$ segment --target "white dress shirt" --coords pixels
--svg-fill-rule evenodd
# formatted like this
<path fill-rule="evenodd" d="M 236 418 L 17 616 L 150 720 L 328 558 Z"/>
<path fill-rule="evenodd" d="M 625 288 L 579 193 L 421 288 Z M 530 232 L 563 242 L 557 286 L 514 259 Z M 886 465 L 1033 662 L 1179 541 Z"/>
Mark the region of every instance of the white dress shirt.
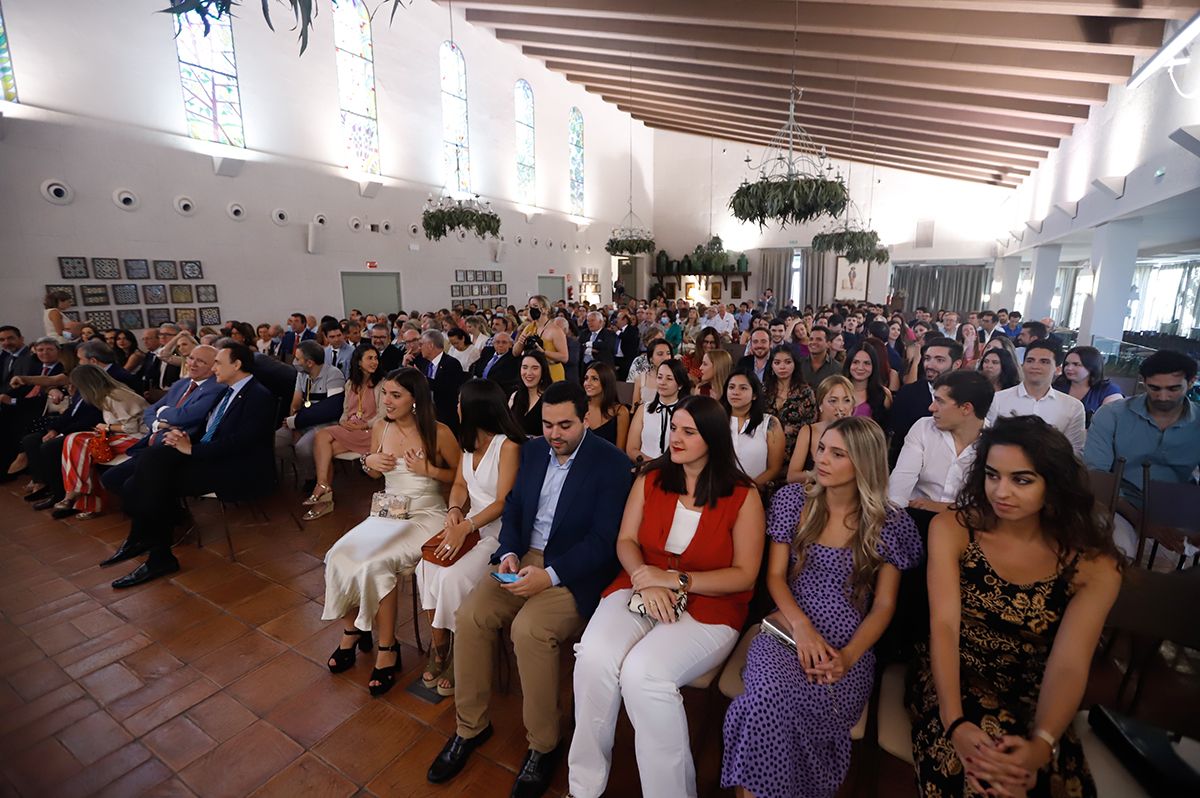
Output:
<path fill-rule="evenodd" d="M 926 499 L 937 502 L 951 503 L 956 499 L 975 458 L 976 446 L 974 442 L 958 453 L 952 432 L 938 430 L 932 417 L 924 417 L 915 422 L 906 437 L 895 467 L 889 480 L 888 489 L 889 500 L 904 508 L 914 499 Z"/>
<path fill-rule="evenodd" d="M 1067 437 L 1076 453 L 1081 454 L 1086 441 L 1085 410 L 1081 402 L 1068 394 L 1051 389 L 1040 399 L 1034 399 L 1022 384 L 997 392 L 987 416 L 987 425 L 993 425 L 998 416 L 1036 415 L 1062 432 Z"/>
<path fill-rule="evenodd" d="M 464 372 L 468 372 L 472 366 L 480 356 L 480 351 L 469 345 L 464 350 L 459 350 L 451 346 L 448 353 L 460 363 Z"/>
<path fill-rule="evenodd" d="M 732 314 L 726 313 L 723 317 L 719 312 L 708 320 L 709 324 L 719 333 L 723 335 L 732 335 L 737 326 L 737 321 Z"/>

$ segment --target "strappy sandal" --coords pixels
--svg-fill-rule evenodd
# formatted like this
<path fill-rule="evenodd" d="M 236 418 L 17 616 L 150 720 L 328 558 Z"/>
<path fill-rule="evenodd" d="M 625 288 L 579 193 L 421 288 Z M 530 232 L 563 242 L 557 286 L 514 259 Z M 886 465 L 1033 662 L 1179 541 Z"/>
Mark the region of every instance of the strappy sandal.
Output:
<path fill-rule="evenodd" d="M 348 648 L 337 647 L 327 663 L 330 671 L 335 674 L 343 672 L 354 666 L 358 649 L 366 653 L 372 652 L 373 643 L 370 631 L 352 630 L 343 630 L 343 636 L 353 636 L 358 638 L 355 644 Z"/>
<path fill-rule="evenodd" d="M 455 692 L 454 658 L 452 644 L 449 654 L 445 660 L 445 665 L 436 687 L 436 692 L 440 695 L 446 697 L 452 697 Z M 448 682 L 448 685 L 441 684 L 441 682 Z"/>
<path fill-rule="evenodd" d="M 422 678 L 422 685 L 428 689 L 435 689 L 447 667 L 447 659 L 451 652 L 451 643 L 444 646 L 436 646 L 431 644 L 429 656 L 425 673 L 430 674 L 431 678 L 426 679 L 423 673 Z"/>
<path fill-rule="evenodd" d="M 332 487 L 325 484 L 317 483 L 316 488 L 324 489 L 320 494 L 315 491 L 306 499 L 302 503 L 303 506 L 313 506 L 328 501 L 332 501 Z"/>
<path fill-rule="evenodd" d="M 332 513 L 334 510 L 334 503 L 332 499 L 332 492 L 322 495 L 320 502 L 311 506 L 311 508 L 301 516 L 302 520 L 307 521 L 313 521 Z M 329 496 L 328 501 L 324 500 L 324 496 Z"/>
<path fill-rule="evenodd" d="M 368 684 L 369 693 L 373 696 L 381 696 L 390 690 L 395 684 L 396 673 L 400 665 L 400 650 L 398 642 L 394 642 L 391 646 L 378 645 L 378 652 L 396 652 L 397 658 L 393 665 L 381 668 L 377 667 L 372 670 L 369 682 L 379 682 L 379 684 Z"/>

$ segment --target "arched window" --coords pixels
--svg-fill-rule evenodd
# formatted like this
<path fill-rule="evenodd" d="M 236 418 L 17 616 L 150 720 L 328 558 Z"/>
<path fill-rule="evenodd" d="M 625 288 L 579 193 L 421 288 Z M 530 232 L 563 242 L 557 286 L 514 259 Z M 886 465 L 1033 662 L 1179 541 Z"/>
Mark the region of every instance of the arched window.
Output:
<path fill-rule="evenodd" d="M 570 191 L 570 212 L 581 217 L 584 213 L 584 125 L 583 115 L 577 107 L 572 107 L 569 118 L 569 145 Z"/>
<path fill-rule="evenodd" d="M 440 47 L 440 76 L 443 122 L 443 151 L 445 181 L 460 191 L 470 191 L 470 172 L 467 97 L 465 62 L 460 49 L 451 41 L 445 41 Z"/>
<path fill-rule="evenodd" d="M 519 197 L 523 203 L 533 204 L 536 198 L 535 182 L 536 170 L 534 114 L 534 98 L 532 88 L 526 80 L 521 79 L 516 82 L 514 90 L 516 139 L 516 159 Z"/>
<path fill-rule="evenodd" d="M 363 172 L 378 174 L 380 170 L 379 141 L 371 27 L 371 21 L 364 0 L 338 0 L 333 7 L 335 42 L 341 122 L 348 166 Z"/>
<path fill-rule="evenodd" d="M 192 13 L 176 15 L 178 30 L 176 41 L 187 126 L 190 137 L 244 148 L 245 144 L 231 20 L 230 16 L 208 17 L 208 31 L 206 36 L 205 22 Z"/>
<path fill-rule="evenodd" d="M 0 8 L 0 93 L 0 98 L 6 101 L 14 102 L 18 100 L 14 75 L 4 22 L 2 8 Z"/>

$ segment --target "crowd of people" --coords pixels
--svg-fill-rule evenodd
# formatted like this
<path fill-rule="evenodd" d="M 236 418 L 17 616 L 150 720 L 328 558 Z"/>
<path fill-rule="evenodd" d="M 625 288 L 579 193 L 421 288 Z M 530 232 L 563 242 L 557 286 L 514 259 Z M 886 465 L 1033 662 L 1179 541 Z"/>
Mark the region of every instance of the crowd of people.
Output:
<path fill-rule="evenodd" d="M 457 729 L 427 771 L 431 783 L 451 781 L 492 734 L 488 708 L 499 632 L 511 626 L 529 748 L 511 794 L 541 796 L 563 757 L 573 798 L 594 798 L 605 791 L 621 705 L 634 726 L 641 785 L 648 796 L 695 796 L 696 782 L 680 688 L 725 663 L 746 628 L 770 611 L 771 629 L 750 644 L 741 694 L 725 715 L 721 784 L 757 798 L 835 795 L 850 766 L 850 733 L 869 697 L 878 660 L 908 662 L 915 768 L 924 794 L 1095 795 L 1072 724 L 1123 563 L 1135 552 L 1142 463 L 1156 480 L 1190 481 L 1200 466 L 1200 407 L 1188 399 L 1198 365 L 1184 354 L 1160 350 L 1140 364 L 1145 392 L 1127 399 L 1104 374 L 1104 358 L 1091 346 L 1063 349 L 1047 323 L 1004 311 L 891 313 L 872 303 L 801 309 L 777 307 L 775 298 L 710 307 L 658 300 L 599 307 L 532 296 L 526 306 L 315 317 L 297 311 L 282 325 L 228 322 L 220 328 L 99 331 L 65 317 L 69 298 L 46 297 L 45 334 L 28 346 L 18 328 L 0 325 L 0 475 L 29 475 L 24 497 L 38 510 L 85 519 L 119 506 L 131 519 L 128 537 L 103 566 L 147 557 L 112 586 L 130 588 L 179 570 L 171 549 L 174 529 L 188 520 L 180 498 L 214 492 L 224 500 L 254 499 L 277 491 L 277 469 L 300 480 L 306 522 L 334 511 L 334 458 L 353 454 L 366 477 L 384 482 L 368 513 L 327 551 L 324 616 L 345 632 L 327 664 L 336 674 L 374 650 L 371 695 L 391 690 L 398 676 L 397 614 L 400 573 L 415 572 L 420 601 L 434 630 L 423 685 L 455 700 Z M 1115 529 L 1095 510 L 1085 469 L 1109 470 L 1119 458 L 1127 464 Z M 559 707 L 559 646 L 574 644 L 575 732 L 566 740 Z"/>

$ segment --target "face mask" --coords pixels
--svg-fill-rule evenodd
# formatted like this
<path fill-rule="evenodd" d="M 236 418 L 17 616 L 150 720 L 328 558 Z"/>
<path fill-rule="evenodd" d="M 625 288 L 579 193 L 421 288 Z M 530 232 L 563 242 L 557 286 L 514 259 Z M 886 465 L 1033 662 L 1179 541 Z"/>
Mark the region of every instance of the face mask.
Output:
<path fill-rule="evenodd" d="M 669 326 L 670 321 L 668 317 L 662 317 L 660 320 L 661 325 L 665 326 Z"/>
<path fill-rule="evenodd" d="M 536 307 L 530 307 L 528 312 L 529 318 L 535 321 L 539 320 L 541 316 L 541 312 L 540 308 Z"/>

